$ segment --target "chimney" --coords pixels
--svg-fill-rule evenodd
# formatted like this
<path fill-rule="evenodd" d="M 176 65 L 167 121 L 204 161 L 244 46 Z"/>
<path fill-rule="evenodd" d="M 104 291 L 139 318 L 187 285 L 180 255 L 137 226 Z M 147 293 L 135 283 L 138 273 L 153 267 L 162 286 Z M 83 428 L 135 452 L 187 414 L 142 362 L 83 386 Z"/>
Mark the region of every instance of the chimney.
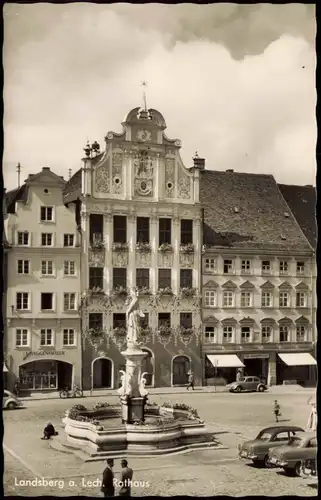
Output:
<path fill-rule="evenodd" d="M 204 170 L 205 168 L 205 159 L 199 157 L 197 151 L 193 159 L 193 164 L 194 168 L 201 170 Z"/>
<path fill-rule="evenodd" d="M 226 172 L 229 173 L 234 173 L 234 170 L 232 169 L 227 169 Z"/>

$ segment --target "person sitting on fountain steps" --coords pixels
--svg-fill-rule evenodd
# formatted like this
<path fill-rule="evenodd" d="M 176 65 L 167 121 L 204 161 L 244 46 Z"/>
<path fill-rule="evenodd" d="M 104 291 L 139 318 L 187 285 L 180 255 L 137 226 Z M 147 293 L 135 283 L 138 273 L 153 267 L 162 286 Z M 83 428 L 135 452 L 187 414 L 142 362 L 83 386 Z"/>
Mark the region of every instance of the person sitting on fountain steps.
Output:
<path fill-rule="evenodd" d="M 58 434 L 58 433 L 55 429 L 51 422 L 48 422 L 45 428 L 44 427 L 43 436 L 41 439 L 46 440 L 51 439 L 52 436 L 57 436 Z"/>
<path fill-rule="evenodd" d="M 115 496 L 114 475 L 113 469 L 114 465 L 114 460 L 112 459 L 107 459 L 107 466 L 104 471 L 103 474 L 103 478 L 102 482 L 101 491 L 104 495 L 104 497 L 106 497 Z"/>

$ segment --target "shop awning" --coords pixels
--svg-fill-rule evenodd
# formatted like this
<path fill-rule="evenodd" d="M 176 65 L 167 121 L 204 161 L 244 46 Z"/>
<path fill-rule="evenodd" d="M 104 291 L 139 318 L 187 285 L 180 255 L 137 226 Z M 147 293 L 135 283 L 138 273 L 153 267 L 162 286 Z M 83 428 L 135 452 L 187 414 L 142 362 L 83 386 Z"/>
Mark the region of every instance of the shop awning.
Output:
<path fill-rule="evenodd" d="M 214 367 L 221 368 L 243 367 L 245 366 L 237 356 L 238 355 L 232 354 L 226 354 L 222 355 L 207 355 L 207 357 Z"/>
<path fill-rule="evenodd" d="M 285 364 L 289 366 L 299 366 L 316 365 L 317 363 L 315 359 L 313 358 L 311 354 L 307 353 L 284 353 L 286 354 L 281 353 L 283 354 L 278 354 L 278 355 Z"/>
<path fill-rule="evenodd" d="M 5 363 L 3 363 L 3 371 L 4 373 L 8 372 L 8 369 Z"/>

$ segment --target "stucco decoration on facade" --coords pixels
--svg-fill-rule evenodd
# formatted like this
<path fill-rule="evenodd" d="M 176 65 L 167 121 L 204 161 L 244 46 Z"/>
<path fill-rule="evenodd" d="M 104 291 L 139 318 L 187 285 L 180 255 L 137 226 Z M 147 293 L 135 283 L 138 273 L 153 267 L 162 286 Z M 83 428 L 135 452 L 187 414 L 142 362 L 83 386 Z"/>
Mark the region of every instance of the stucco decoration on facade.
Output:
<path fill-rule="evenodd" d="M 103 162 L 96 166 L 95 170 L 94 179 L 94 183 L 95 189 L 94 189 L 97 193 L 110 194 L 110 156 L 104 157 Z"/>
<path fill-rule="evenodd" d="M 189 254 L 185 253 L 180 253 L 180 267 L 187 268 L 193 268 L 194 266 L 194 255 L 193 253 Z"/>
<path fill-rule="evenodd" d="M 166 252 L 159 251 L 158 254 L 158 267 L 163 268 L 172 268 L 173 266 L 173 252 L 170 251 Z"/>
<path fill-rule="evenodd" d="M 191 195 L 192 177 L 190 174 L 185 171 L 185 169 L 181 163 L 182 162 L 178 162 L 177 167 L 177 178 L 178 196 L 176 196 L 180 199 L 191 199 Z"/>
<path fill-rule="evenodd" d="M 136 265 L 143 268 L 146 267 L 150 267 L 151 265 L 151 253 L 149 252 L 136 252 Z"/>
<path fill-rule="evenodd" d="M 123 194 L 124 190 L 124 177 L 123 170 L 124 164 L 123 166 L 124 157 L 123 153 L 119 150 L 117 150 L 112 153 L 112 193 L 118 195 Z"/>
<path fill-rule="evenodd" d="M 120 268 L 128 266 L 128 251 L 113 251 L 113 257 L 112 255 L 113 263 L 113 267 L 120 267 Z"/>
<path fill-rule="evenodd" d="M 104 266 L 105 258 L 105 253 L 102 251 L 96 251 L 89 250 L 89 254 L 88 259 L 90 268 L 91 267 L 102 267 Z"/>
<path fill-rule="evenodd" d="M 175 176 L 175 160 L 172 158 L 165 158 L 165 197 L 168 198 L 174 198 L 175 191 L 176 187 Z"/>
<path fill-rule="evenodd" d="M 154 194 L 154 186 L 155 166 L 156 158 L 151 156 L 147 150 L 141 150 L 134 158 L 134 192 L 135 196 L 152 197 Z"/>

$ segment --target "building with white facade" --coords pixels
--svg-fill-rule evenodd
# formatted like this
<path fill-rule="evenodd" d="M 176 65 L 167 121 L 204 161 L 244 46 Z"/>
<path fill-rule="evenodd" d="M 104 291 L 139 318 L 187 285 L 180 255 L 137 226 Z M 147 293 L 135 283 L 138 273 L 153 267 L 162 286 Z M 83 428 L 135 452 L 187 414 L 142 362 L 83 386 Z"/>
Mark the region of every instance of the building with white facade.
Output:
<path fill-rule="evenodd" d="M 7 256 L 7 278 L 5 352 L 5 360 L 8 371 L 8 387 L 12 387 L 16 378 L 20 378 L 22 391 L 43 390 L 55 390 L 74 384 L 81 384 L 81 333 L 79 309 L 80 291 L 80 259 L 81 251 L 79 234 L 77 230 L 74 206 L 67 208 L 63 202 L 63 192 L 66 182 L 47 168 L 43 168 L 41 172 L 35 175 L 30 175 L 20 188 L 7 193 L 7 217 L 5 221 L 6 238 L 10 247 Z"/>

